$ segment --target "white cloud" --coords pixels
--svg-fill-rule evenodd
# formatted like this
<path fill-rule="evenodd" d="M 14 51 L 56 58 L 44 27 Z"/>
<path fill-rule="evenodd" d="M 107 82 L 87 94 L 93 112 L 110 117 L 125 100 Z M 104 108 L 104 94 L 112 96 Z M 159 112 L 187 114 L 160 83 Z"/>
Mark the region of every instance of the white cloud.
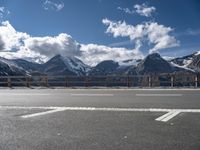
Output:
<path fill-rule="evenodd" d="M 5 45 L 4 41 L 2 39 L 0 35 L 0 51 L 2 51 L 4 49 Z"/>
<path fill-rule="evenodd" d="M 48 36 L 44 37 L 33 37 L 29 38 L 24 41 L 25 44 L 24 45 L 26 48 L 31 50 L 35 52 L 48 57 L 49 58 L 50 58 L 58 54 L 60 54 L 64 56 L 79 56 L 81 55 L 80 46 L 76 41 L 72 39 L 72 37 L 64 33 L 62 33 L 57 36 L 53 37 Z"/>
<path fill-rule="evenodd" d="M 155 52 L 162 49 L 168 48 L 175 47 L 179 46 L 179 41 L 176 40 L 175 37 L 169 35 L 170 32 L 174 30 L 173 29 L 169 27 L 165 27 L 164 25 L 160 25 L 157 23 L 153 22 L 151 23 L 147 23 L 146 26 L 146 30 L 148 38 L 151 44 L 152 43 L 156 45 L 151 49 L 150 48 L 150 53 Z"/>
<path fill-rule="evenodd" d="M 117 9 L 124 12 L 128 14 L 134 14 L 135 12 L 135 11 L 128 8 L 126 8 L 118 7 Z"/>
<path fill-rule="evenodd" d="M 2 20 L 10 14 L 10 10 L 9 12 L 5 7 L 1 6 L 0 7 L 0 20 Z"/>
<path fill-rule="evenodd" d="M 20 58 L 41 63 L 46 61 L 52 57 L 58 54 L 68 57 L 68 56 L 77 57 L 84 61 L 87 64 L 91 65 L 95 65 L 99 62 L 103 60 L 117 60 L 115 61 L 121 60 L 141 58 L 142 54 L 136 49 L 132 50 L 129 50 L 125 48 L 113 48 L 102 45 L 92 44 L 81 44 L 76 41 L 69 35 L 65 33 L 62 33 L 57 36 L 31 37 L 29 34 L 17 31 L 14 28 L 8 21 L 4 21 L 0 27 L 0 56 L 10 59 L 15 58 Z"/>
<path fill-rule="evenodd" d="M 137 13 L 142 16 L 149 17 L 151 17 L 152 13 L 156 11 L 156 8 L 153 6 L 149 6 L 145 3 L 144 3 L 140 5 L 138 4 L 134 5 L 134 6 L 136 13 Z"/>
<path fill-rule="evenodd" d="M 138 14 L 142 16 L 149 17 L 153 16 L 152 15 L 152 12 L 153 14 L 156 10 L 157 9 L 153 6 L 149 6 L 145 3 L 141 4 L 142 5 L 138 4 L 134 5 L 132 9 L 128 8 L 126 8 L 118 7 L 117 9 L 127 14 Z"/>
<path fill-rule="evenodd" d="M 0 7 L 0 12 L 4 12 L 5 8 L 6 7 Z"/>
<path fill-rule="evenodd" d="M 104 60 L 108 60 L 121 61 L 131 59 L 140 59 L 144 56 L 136 49 L 132 50 L 129 50 L 125 48 L 113 48 L 102 45 L 92 44 L 89 44 L 85 45 L 81 45 L 81 49 L 82 53 L 81 59 L 87 64 L 89 64 L 93 66 L 100 62 Z"/>
<path fill-rule="evenodd" d="M 159 25 L 158 23 L 154 22 L 148 22 L 134 26 L 132 25 L 128 25 L 124 20 L 123 22 L 121 21 L 116 22 L 109 20 L 107 18 L 102 20 L 103 24 L 105 24 L 107 27 L 106 33 L 109 33 L 113 35 L 113 37 L 128 37 L 131 39 L 129 40 L 135 41 L 136 46 L 138 50 L 139 50 L 142 45 L 142 42 L 146 40 L 150 43 L 148 44 L 152 44 L 155 46 L 149 50 L 150 54 L 152 52 L 156 52 L 162 49 L 174 47 L 179 46 L 179 41 L 176 40 L 175 37 L 171 36 L 170 33 L 170 32 L 174 30 L 170 27 L 166 27 L 163 25 Z"/>
<path fill-rule="evenodd" d="M 135 38 L 139 38 L 143 36 L 143 31 L 144 25 L 139 25 L 135 27 L 131 25 L 126 24 L 126 23 L 124 20 L 123 22 L 121 21 L 115 22 L 107 19 L 107 18 L 102 20 L 103 24 L 104 24 L 108 27 L 106 31 L 106 33 L 111 33 L 115 38 L 118 37 L 128 37 L 132 40 L 137 39 Z"/>
<path fill-rule="evenodd" d="M 19 47 L 23 44 L 24 39 L 28 38 L 29 36 L 28 34 L 20 32 L 17 32 L 8 21 L 4 21 L 0 27 L 0 33 L 1 39 L 4 43 L 4 48 L 3 50 L 5 51 L 9 51 L 15 49 Z"/>
<path fill-rule="evenodd" d="M 80 46 L 76 41 L 72 39 L 72 37 L 66 34 L 62 33 L 57 36 L 53 37 L 49 36 L 43 37 L 31 37 L 29 34 L 21 32 L 16 31 L 12 25 L 7 21 L 4 21 L 0 27 L 0 45 L 1 51 L 0 55 L 7 58 L 20 58 L 29 59 L 33 60 L 37 62 L 44 62 L 57 54 L 60 54 L 64 56 L 70 56 L 74 55 L 75 56 L 79 56 L 81 52 L 80 51 Z"/>
<path fill-rule="evenodd" d="M 52 10 L 59 11 L 63 9 L 64 7 L 64 3 L 63 2 L 61 3 L 56 3 L 49 0 L 45 0 L 43 4 L 45 6 L 43 6 L 45 10 Z"/>
<path fill-rule="evenodd" d="M 193 36 L 200 35 L 200 29 L 189 29 L 184 33 L 187 35 L 192 35 Z"/>

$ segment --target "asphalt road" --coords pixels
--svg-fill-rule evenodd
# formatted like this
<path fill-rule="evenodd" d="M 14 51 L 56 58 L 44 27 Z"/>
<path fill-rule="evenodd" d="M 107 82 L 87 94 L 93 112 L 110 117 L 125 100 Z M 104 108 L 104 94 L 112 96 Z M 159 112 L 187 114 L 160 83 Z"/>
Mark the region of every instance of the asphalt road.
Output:
<path fill-rule="evenodd" d="M 200 150 L 200 90 L 156 90 L 114 89 L 0 89 L 0 150 L 158 150 Z M 165 122 L 161 119 L 164 114 L 169 114 Z M 195 110 L 195 112 L 190 111 Z"/>

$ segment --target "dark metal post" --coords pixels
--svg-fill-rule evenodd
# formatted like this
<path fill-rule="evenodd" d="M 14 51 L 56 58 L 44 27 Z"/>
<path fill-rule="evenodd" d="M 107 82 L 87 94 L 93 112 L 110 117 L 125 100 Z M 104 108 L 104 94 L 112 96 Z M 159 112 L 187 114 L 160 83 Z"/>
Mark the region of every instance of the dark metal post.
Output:
<path fill-rule="evenodd" d="M 108 76 L 106 76 L 105 82 L 105 86 L 108 86 Z"/>
<path fill-rule="evenodd" d="M 9 76 L 7 79 L 7 83 L 8 87 L 11 87 L 11 78 Z"/>
<path fill-rule="evenodd" d="M 195 81 L 195 86 L 197 89 L 198 85 L 198 76 L 196 74 Z"/>
<path fill-rule="evenodd" d="M 174 78 L 175 77 L 171 76 L 171 86 L 173 89 L 174 85 Z"/>
<path fill-rule="evenodd" d="M 152 83 L 151 85 L 152 79 L 151 81 L 151 76 L 149 76 L 148 79 L 148 86 L 151 87 Z"/>
<path fill-rule="evenodd" d="M 88 79 L 85 75 L 85 87 L 88 87 Z"/>
<path fill-rule="evenodd" d="M 45 86 L 48 87 L 48 76 L 45 76 L 44 79 Z"/>
<path fill-rule="evenodd" d="M 30 77 L 26 77 L 26 86 L 29 87 L 30 87 L 29 78 Z"/>
<path fill-rule="evenodd" d="M 66 75 L 65 80 L 65 86 L 68 87 L 68 80 Z"/>
<path fill-rule="evenodd" d="M 130 79 L 128 74 L 127 79 L 127 86 L 130 87 Z"/>

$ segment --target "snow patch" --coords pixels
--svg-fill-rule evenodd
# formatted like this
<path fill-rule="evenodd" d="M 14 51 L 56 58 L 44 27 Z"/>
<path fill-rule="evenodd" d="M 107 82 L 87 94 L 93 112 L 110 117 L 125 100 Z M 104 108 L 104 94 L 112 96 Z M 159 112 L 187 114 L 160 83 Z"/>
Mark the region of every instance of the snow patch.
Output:
<path fill-rule="evenodd" d="M 197 51 L 195 54 L 196 56 L 199 55 L 200 55 L 200 51 Z"/>
<path fill-rule="evenodd" d="M 185 66 L 180 66 L 172 62 L 170 62 L 172 66 L 180 68 L 194 72 L 196 72 L 194 70 L 189 68 L 184 65 Z"/>
<path fill-rule="evenodd" d="M 78 74 L 80 74 L 80 71 L 85 72 L 89 71 L 90 70 L 89 66 L 85 65 L 83 62 L 78 59 L 74 57 L 65 57 L 61 56 L 62 61 L 63 61 L 68 68 L 72 71 Z"/>

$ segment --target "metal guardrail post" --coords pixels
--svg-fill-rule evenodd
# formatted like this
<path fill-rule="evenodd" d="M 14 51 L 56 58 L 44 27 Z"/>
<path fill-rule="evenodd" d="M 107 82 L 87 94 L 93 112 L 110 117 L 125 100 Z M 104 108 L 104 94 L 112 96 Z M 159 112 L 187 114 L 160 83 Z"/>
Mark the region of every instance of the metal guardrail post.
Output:
<path fill-rule="evenodd" d="M 29 87 L 30 87 L 29 79 L 30 78 L 26 77 L 26 86 Z"/>
<path fill-rule="evenodd" d="M 46 76 L 45 79 L 45 86 L 48 87 L 48 76 Z"/>
<path fill-rule="evenodd" d="M 174 85 L 174 78 L 175 77 L 171 76 L 171 86 L 173 89 Z"/>
<path fill-rule="evenodd" d="M 107 75 L 105 78 L 105 87 L 107 87 Z"/>
<path fill-rule="evenodd" d="M 151 85 L 152 80 L 150 75 L 148 78 L 148 86 L 151 87 L 152 83 Z"/>
<path fill-rule="evenodd" d="M 195 79 L 195 86 L 197 89 L 198 85 L 198 76 L 196 76 Z"/>
<path fill-rule="evenodd" d="M 7 79 L 7 83 L 8 87 L 11 87 L 11 78 L 9 76 Z"/>
<path fill-rule="evenodd" d="M 85 77 L 84 81 L 85 79 L 85 87 L 87 87 L 87 78 Z"/>
<path fill-rule="evenodd" d="M 89 78 L 85 77 L 85 87 L 88 87 L 88 79 Z"/>
<path fill-rule="evenodd" d="M 68 80 L 66 75 L 65 80 L 65 86 L 68 87 Z"/>
<path fill-rule="evenodd" d="M 127 87 L 130 87 L 130 79 L 128 75 L 127 78 Z"/>

